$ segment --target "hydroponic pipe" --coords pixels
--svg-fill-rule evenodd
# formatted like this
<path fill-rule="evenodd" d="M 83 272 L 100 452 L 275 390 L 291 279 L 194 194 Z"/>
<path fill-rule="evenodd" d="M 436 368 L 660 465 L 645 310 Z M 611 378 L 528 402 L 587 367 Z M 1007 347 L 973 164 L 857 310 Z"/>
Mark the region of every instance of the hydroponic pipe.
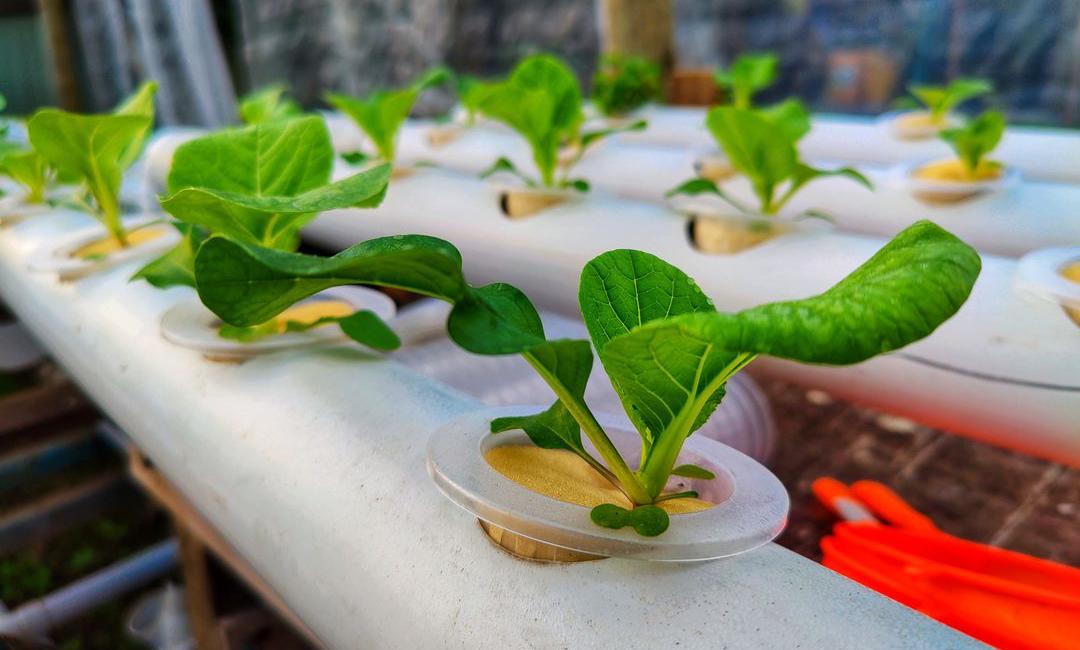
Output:
<path fill-rule="evenodd" d="M 47 595 L 24 604 L 12 611 L 0 614 L 0 635 L 29 640 L 39 638 L 51 630 L 75 619 L 98 606 L 146 584 L 162 576 L 176 568 L 178 560 L 178 542 L 174 539 L 170 539 L 142 551 L 124 560 L 96 572 Z"/>
<path fill-rule="evenodd" d="M 935 137 L 919 140 L 904 140 L 894 137 L 887 125 L 873 117 L 833 114 L 815 114 L 812 119 L 812 130 L 799 144 L 802 155 L 810 159 L 830 159 L 853 163 L 888 165 L 948 157 L 953 153 L 946 143 Z M 1016 167 L 1029 179 L 1059 183 L 1080 183 L 1080 134 L 1071 129 L 1021 126 L 1009 126 L 994 156 Z M 706 108 L 653 106 L 643 110 L 641 116 L 649 121 L 649 126 L 645 131 L 620 134 L 617 138 L 623 142 L 695 149 L 712 146 L 716 143 L 705 128 Z"/>
<path fill-rule="evenodd" d="M 90 224 L 89 218 L 60 211 L 7 228 L 0 237 L 0 294 L 65 369 L 329 648 L 476 647 L 602 647 L 621 637 L 640 647 L 714 647 L 719 643 L 742 647 L 939 648 L 979 647 L 977 643 L 773 544 L 730 560 L 686 566 L 608 560 L 567 567 L 549 567 L 516 560 L 493 548 L 472 518 L 438 493 L 425 472 L 426 445 L 433 430 L 481 405 L 460 393 L 353 345 L 275 353 L 237 364 L 209 362 L 197 352 L 169 344 L 160 334 L 159 321 L 165 310 L 193 296 L 188 289 L 161 291 L 128 280 L 140 263 L 134 261 L 71 283 L 25 269 L 31 252 L 62 237 L 68 228 Z"/>
<path fill-rule="evenodd" d="M 342 248 L 368 238 L 405 232 L 428 234 L 448 239 L 462 251 L 469 276 L 476 282 L 507 281 L 521 288 L 541 306 L 575 316 L 579 271 L 590 258 L 615 247 L 644 249 L 674 263 L 691 275 L 722 310 L 734 311 L 770 301 L 809 296 L 829 288 L 885 244 L 884 240 L 829 231 L 792 233 L 730 256 L 698 252 L 688 239 L 684 219 L 654 204 L 614 199 L 599 193 L 522 219 L 507 219 L 499 210 L 498 190 L 476 179 L 437 170 L 426 170 L 393 183 L 385 202 L 376 210 L 326 212 L 306 229 L 307 236 L 324 246 Z M 1018 266 L 1014 260 L 984 255 L 982 275 L 964 308 L 931 336 L 899 352 L 849 367 L 830 368 L 763 359 L 754 364 L 760 371 L 811 386 L 934 426 L 1074 465 L 1080 465 L 1080 349 L 1076 327 L 1060 307 L 1014 286 Z"/>
<path fill-rule="evenodd" d="M 845 177 L 822 178 L 805 185 L 782 212 L 794 215 L 808 209 L 826 213 L 839 229 L 889 238 L 921 218 L 931 218 L 982 252 L 1016 257 L 1041 248 L 1080 244 L 1080 221 L 1076 211 L 1080 201 L 1080 186 L 1022 180 L 1003 191 L 952 204 L 929 205 L 914 197 L 904 183 L 901 169 L 867 166 L 859 168 L 875 184 L 872 191 Z M 592 148 L 572 171 L 572 177 L 588 179 L 592 187 L 634 199 L 662 203 L 667 192 L 695 176 L 694 163 L 702 156 L 701 150 L 606 142 Z M 510 158 L 520 170 L 535 170 L 530 150 L 519 135 L 503 130 L 477 128 L 464 132 L 457 140 L 440 147 L 431 147 L 427 140 L 432 126 L 418 121 L 404 127 L 399 144 L 399 158 L 402 162 L 431 161 L 446 167 L 476 174 L 489 167 L 500 155 Z M 757 203 L 749 182 L 741 178 L 725 180 L 723 189 L 749 207 Z M 694 200 L 695 204 L 730 215 L 736 212 L 716 197 Z"/>

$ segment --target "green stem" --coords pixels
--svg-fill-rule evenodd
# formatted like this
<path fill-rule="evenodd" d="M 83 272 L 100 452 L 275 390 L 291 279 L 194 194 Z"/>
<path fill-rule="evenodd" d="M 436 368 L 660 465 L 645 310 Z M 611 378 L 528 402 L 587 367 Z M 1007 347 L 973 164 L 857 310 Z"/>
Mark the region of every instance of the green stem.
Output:
<path fill-rule="evenodd" d="M 545 380 L 607 463 L 611 473 L 617 478 L 616 484 L 634 503 L 639 505 L 652 503 L 653 499 L 623 459 L 616 448 L 586 405 L 575 396 L 544 367 L 531 352 L 526 351 L 521 354 Z"/>
<path fill-rule="evenodd" d="M 696 391 L 697 397 L 686 405 L 660 434 L 644 459 L 637 474 L 649 493 L 652 500 L 659 496 L 665 486 L 685 441 L 690 434 L 692 425 L 712 395 L 731 377 L 757 357 L 755 353 L 740 353 L 702 390 Z"/>
<path fill-rule="evenodd" d="M 698 492 L 690 490 L 692 491 L 687 491 L 675 493 L 664 494 L 658 497 L 654 501 L 654 503 L 658 503 L 664 501 L 682 498 L 696 498 L 699 496 Z"/>

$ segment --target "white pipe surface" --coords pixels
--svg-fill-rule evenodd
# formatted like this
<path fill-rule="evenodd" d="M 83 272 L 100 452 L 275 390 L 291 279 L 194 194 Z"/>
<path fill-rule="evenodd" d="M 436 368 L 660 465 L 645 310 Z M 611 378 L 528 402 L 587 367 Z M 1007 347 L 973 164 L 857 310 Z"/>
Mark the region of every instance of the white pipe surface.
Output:
<path fill-rule="evenodd" d="M 239 364 L 211 363 L 195 352 L 170 345 L 159 334 L 158 321 L 166 309 L 191 295 L 186 289 L 157 291 L 143 283 L 127 283 L 135 262 L 67 285 L 24 269 L 30 251 L 62 236 L 63 228 L 86 223 L 71 215 L 58 214 L 29 221 L 0 233 L 0 294 L 98 404 L 124 429 L 155 464 L 246 559 L 326 645 L 333 648 L 486 647 L 610 647 L 615 641 L 628 647 L 717 647 L 964 648 L 982 645 L 773 544 L 731 560 L 689 565 L 612 560 L 551 567 L 517 560 L 493 548 L 470 517 L 439 494 L 424 472 L 426 442 L 435 427 L 479 405 L 398 365 L 349 346 L 279 353 Z M 343 214 L 357 223 L 368 215 Z"/>
<path fill-rule="evenodd" d="M 518 286 L 545 308 L 577 316 L 576 289 L 581 268 L 593 257 L 612 248 L 635 248 L 652 252 L 684 269 L 723 310 L 739 310 L 770 301 L 805 297 L 825 290 L 872 255 L 885 241 L 848 234 L 823 232 L 786 235 L 731 256 L 699 253 L 688 243 L 684 221 L 656 205 L 616 199 L 598 192 L 583 200 L 553 208 L 526 219 L 507 220 L 498 209 L 497 191 L 481 181 L 439 170 L 425 170 L 395 181 L 379 209 L 327 212 L 309 226 L 305 234 L 325 246 L 340 248 L 371 237 L 413 232 L 446 238 L 461 249 L 469 276 L 475 281 L 506 281 Z M 754 364 L 762 370 L 952 431 L 1074 465 L 1080 465 L 1080 332 L 1059 306 L 1014 288 L 1015 261 L 984 255 L 982 275 L 965 307 L 931 336 L 897 353 L 845 368 L 810 366 L 764 359 Z"/>
<path fill-rule="evenodd" d="M 888 128 L 874 117 L 833 114 L 815 114 L 812 119 L 812 130 L 799 144 L 802 155 L 809 159 L 831 159 L 849 162 L 887 165 L 950 156 L 952 151 L 946 143 L 937 138 L 918 140 L 901 140 L 893 137 Z M 993 156 L 1017 167 L 1028 178 L 1049 182 L 1080 183 L 1080 132 L 1074 129 L 1018 126 L 1009 126 Z M 642 110 L 642 117 L 650 122 L 646 131 L 618 135 L 623 142 L 694 148 L 716 146 L 705 126 L 706 109 L 686 107 L 667 107 L 653 106 Z"/>
<path fill-rule="evenodd" d="M 1016 257 L 1041 248 L 1080 245 L 1080 186 L 1024 180 L 1005 190 L 958 203 L 932 206 L 917 200 L 900 181 L 899 170 L 865 165 L 860 168 L 875 185 L 873 192 L 845 177 L 820 178 L 806 185 L 783 211 L 792 215 L 811 208 L 828 214 L 840 229 L 889 238 L 921 218 L 930 218 L 983 252 Z M 701 155 L 701 150 L 634 144 L 603 143 L 589 150 L 571 176 L 588 180 L 594 187 L 639 200 L 663 202 L 665 193 L 694 176 L 694 163 Z M 449 145 L 433 148 L 426 141 L 430 126 L 416 121 L 402 130 L 398 158 L 403 162 L 426 160 L 454 169 L 476 174 L 489 167 L 500 156 L 506 156 L 527 173 L 536 173 L 530 150 L 522 138 L 512 132 L 487 129 L 470 129 Z M 749 207 L 758 205 L 749 183 L 743 177 L 725 181 L 722 188 Z M 735 211 L 714 196 L 700 202 L 732 215 Z"/>

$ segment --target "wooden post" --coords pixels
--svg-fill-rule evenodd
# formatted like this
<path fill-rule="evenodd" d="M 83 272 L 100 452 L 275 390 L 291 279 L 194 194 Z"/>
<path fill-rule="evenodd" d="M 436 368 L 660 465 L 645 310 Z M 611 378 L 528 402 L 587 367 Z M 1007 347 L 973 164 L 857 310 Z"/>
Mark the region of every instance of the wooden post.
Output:
<path fill-rule="evenodd" d="M 175 521 L 179 543 L 185 592 L 186 607 L 192 632 L 196 639 L 199 650 L 223 650 L 222 639 L 217 627 L 217 621 L 214 609 L 206 548 L 196 536 L 179 521 Z"/>
<path fill-rule="evenodd" d="M 69 18 L 65 2 L 61 0 L 38 0 L 38 4 L 46 31 L 53 64 L 58 98 L 61 107 L 70 111 L 80 110 L 82 106 L 74 65 L 74 56 L 70 42 L 71 36 L 67 27 Z"/>

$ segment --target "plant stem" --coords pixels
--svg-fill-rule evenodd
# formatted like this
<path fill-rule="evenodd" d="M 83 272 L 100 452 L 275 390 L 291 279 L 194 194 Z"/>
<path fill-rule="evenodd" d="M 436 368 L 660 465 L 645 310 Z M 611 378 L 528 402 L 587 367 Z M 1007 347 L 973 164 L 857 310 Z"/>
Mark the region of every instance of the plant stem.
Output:
<path fill-rule="evenodd" d="M 653 499 L 634 473 L 628 466 L 585 403 L 569 392 L 536 358 L 531 352 L 526 351 L 521 354 L 545 380 L 562 403 L 567 409 L 603 458 L 607 461 L 610 471 L 618 480 L 615 484 L 637 505 L 652 503 Z"/>
<path fill-rule="evenodd" d="M 696 498 L 699 496 L 698 492 L 690 490 L 682 492 L 665 494 L 658 497 L 654 500 L 654 503 L 658 503 L 664 501 L 682 498 Z"/>
<path fill-rule="evenodd" d="M 758 356 L 752 353 L 740 353 L 702 390 L 697 392 L 697 398 L 686 404 L 656 439 L 648 455 L 644 458 L 637 473 L 653 500 L 659 496 L 665 486 L 685 441 L 691 433 L 691 427 L 709 399 L 724 383 Z"/>

